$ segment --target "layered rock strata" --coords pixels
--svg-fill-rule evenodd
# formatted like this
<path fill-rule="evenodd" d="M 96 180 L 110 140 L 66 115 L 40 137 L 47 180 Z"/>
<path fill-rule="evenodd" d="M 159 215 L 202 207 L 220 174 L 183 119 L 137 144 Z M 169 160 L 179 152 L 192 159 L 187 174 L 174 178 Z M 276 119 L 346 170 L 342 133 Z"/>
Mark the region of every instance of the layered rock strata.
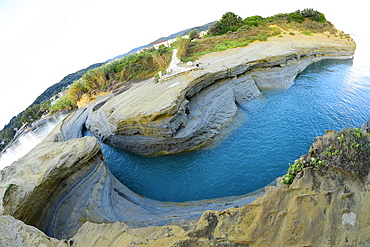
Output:
<path fill-rule="evenodd" d="M 66 199 L 72 192 L 64 194 L 63 199 L 57 200 L 58 208 L 66 207 L 63 213 L 55 211 L 56 217 L 68 223 L 62 226 L 69 228 L 78 221 L 82 226 L 74 231 L 73 238 L 61 240 L 49 237 L 39 230 L 9 215 L 0 215 L 0 246 L 74 246 L 85 247 L 118 246 L 230 246 L 370 246 L 369 210 L 370 196 L 369 190 L 370 186 L 369 165 L 366 160 L 370 156 L 358 157 L 370 153 L 370 135 L 347 130 L 339 132 L 330 131 L 322 137 L 317 138 L 307 155 L 301 157 L 306 160 L 319 157 L 327 157 L 327 163 L 336 162 L 341 167 L 327 165 L 325 169 L 315 166 L 306 167 L 297 176 L 291 185 L 282 185 L 277 178 L 277 185 L 267 187 L 264 195 L 243 206 L 232 206 L 224 210 L 206 210 L 196 222 L 185 224 L 167 224 L 160 226 L 130 228 L 125 222 L 118 222 L 106 220 L 102 224 L 102 215 L 114 215 L 106 212 L 112 210 L 111 206 L 99 200 L 87 200 L 83 193 L 92 193 L 101 190 L 111 190 L 111 194 L 118 190 L 113 186 L 104 189 L 107 184 L 100 182 L 94 182 L 95 186 L 89 189 L 74 185 L 69 189 L 75 191 L 81 189 L 86 191 Z M 15 195 L 24 196 L 26 205 L 30 199 L 26 195 L 26 184 L 19 183 L 16 187 L 9 186 L 3 197 L 2 211 L 14 214 L 20 206 L 9 207 L 8 201 L 16 202 Z M 121 213 L 116 210 L 115 214 L 123 214 L 138 218 L 141 213 L 149 217 L 148 210 L 163 215 L 163 209 L 157 204 L 149 204 L 139 212 L 130 207 Z M 124 196 L 122 191 L 117 195 L 117 199 L 130 201 L 138 206 L 143 198 L 133 198 L 129 193 Z M 40 201 L 38 206 L 49 212 L 47 203 L 53 203 L 52 196 L 47 199 L 38 197 Z M 347 165 L 362 169 L 360 176 L 348 176 Z M 343 147 L 336 157 L 325 153 L 331 147 Z M 83 217 L 67 211 L 67 206 L 71 211 L 84 206 Z M 346 149 L 346 145 L 353 143 L 353 139 L 364 145 Z M 22 207 L 23 214 L 29 218 L 32 209 Z M 108 173 L 101 173 L 100 180 L 110 179 Z M 365 166 L 350 161 L 356 156 Z M 43 219 L 46 214 L 40 214 L 38 218 Z M 347 163 L 342 167 L 343 162 L 336 161 L 343 160 Z M 44 182 L 38 187 L 46 187 Z M 110 203 L 123 203 L 118 200 Z M 88 177 L 89 171 L 82 177 Z M 106 201 L 109 193 L 104 196 Z"/>
<path fill-rule="evenodd" d="M 273 38 L 266 42 L 257 42 L 245 47 L 204 55 L 197 63 L 201 64 L 201 69 L 177 76 L 162 83 L 155 83 L 154 79 L 148 80 L 134 86 L 123 92 L 97 104 L 92 110 L 87 119 L 86 126 L 93 134 L 104 142 L 119 148 L 142 155 L 155 155 L 175 153 L 196 149 L 210 142 L 215 135 L 232 121 L 238 109 L 238 104 L 262 95 L 261 90 L 280 87 L 287 88 L 291 86 L 296 75 L 313 62 L 330 58 L 341 59 L 352 58 L 356 45 L 350 40 L 328 38 L 327 36 L 317 34 L 311 37 L 305 36 L 295 37 L 287 35 L 280 38 Z"/>
<path fill-rule="evenodd" d="M 82 109 L 73 113 L 58 125 L 52 133 L 48 135 L 44 141 L 38 145 L 28 154 L 16 162 L 0 171 L 0 193 L 2 197 L 0 204 L 0 211 L 2 215 L 10 215 L 26 224 L 34 226 L 41 230 L 49 236 L 64 239 L 71 238 L 85 222 L 103 223 L 120 221 L 131 227 L 141 227 L 168 224 L 191 225 L 206 209 L 224 209 L 233 205 L 242 205 L 250 203 L 257 195 L 248 197 L 244 196 L 186 203 L 164 203 L 142 197 L 134 193 L 116 179 L 110 172 L 105 162 L 100 145 L 95 137 L 74 138 L 66 133 L 74 133 L 77 137 L 82 135 L 82 127 L 86 118 L 86 111 Z"/>
<path fill-rule="evenodd" d="M 159 84 L 150 81 L 132 86 L 129 90 L 116 95 L 104 97 L 93 106 L 73 112 L 27 155 L 0 172 L 0 246 L 196 246 L 368 246 L 370 231 L 368 226 L 369 182 L 368 167 L 364 167 L 361 179 L 349 176 L 337 169 L 329 169 L 324 173 L 314 167 L 304 168 L 291 185 L 268 186 L 264 195 L 245 196 L 183 203 L 163 203 L 138 196 L 114 178 L 107 167 L 99 144 L 95 137 L 81 137 L 86 120 L 92 132 L 106 141 L 111 141 L 142 154 L 150 154 L 176 152 L 195 148 L 210 139 L 231 120 L 237 109 L 237 102 L 260 96 L 261 88 L 289 86 L 295 75 L 311 62 L 324 58 L 347 58 L 353 54 L 354 43 L 334 40 L 301 43 L 292 37 L 281 50 L 272 49 L 279 38 L 274 39 L 270 42 L 253 44 L 262 49 L 250 50 L 236 49 L 223 53 L 206 55 L 201 64 L 213 63 L 203 68 Z M 319 150 L 325 150 L 334 142 L 344 138 L 341 133 L 330 132 L 331 134 L 317 139 L 309 155 Z M 284 73 L 293 76 L 274 81 L 270 78 L 277 78 Z M 161 144 L 161 148 L 149 146 L 155 141 Z M 369 123 L 362 125 L 363 130 L 368 130 Z M 272 54 L 263 60 L 262 53 Z M 271 73 L 264 81 L 261 75 Z M 222 68 L 227 61 L 230 67 Z M 138 143 L 145 148 L 136 147 Z M 249 55 L 247 63 L 245 53 Z M 120 139 L 127 137 L 133 140 Z M 188 145 L 189 140 L 194 144 Z M 183 146 L 180 150 L 177 145 Z"/>

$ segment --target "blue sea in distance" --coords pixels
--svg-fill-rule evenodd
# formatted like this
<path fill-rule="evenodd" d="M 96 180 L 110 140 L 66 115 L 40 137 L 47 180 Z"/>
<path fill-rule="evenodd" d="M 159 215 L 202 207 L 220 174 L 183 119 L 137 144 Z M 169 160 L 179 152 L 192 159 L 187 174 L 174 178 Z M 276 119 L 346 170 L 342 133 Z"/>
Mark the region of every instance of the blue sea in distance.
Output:
<path fill-rule="evenodd" d="M 278 177 L 286 173 L 290 163 L 307 152 L 316 136 L 323 135 L 326 130 L 338 130 L 358 127 L 370 118 L 370 82 L 369 51 L 360 40 L 356 40 L 358 47 L 354 60 L 326 60 L 313 64 L 296 77 L 295 83 L 290 89 L 265 91 L 262 99 L 256 99 L 242 105 L 233 127 L 221 133 L 220 144 L 201 150 L 179 154 L 156 157 L 143 157 L 113 148 L 107 145 L 103 145 L 103 151 L 112 173 L 123 183 L 135 192 L 146 197 L 163 201 L 173 201 L 180 202 L 184 201 L 206 199 L 245 194 L 261 188 L 272 182 Z"/>

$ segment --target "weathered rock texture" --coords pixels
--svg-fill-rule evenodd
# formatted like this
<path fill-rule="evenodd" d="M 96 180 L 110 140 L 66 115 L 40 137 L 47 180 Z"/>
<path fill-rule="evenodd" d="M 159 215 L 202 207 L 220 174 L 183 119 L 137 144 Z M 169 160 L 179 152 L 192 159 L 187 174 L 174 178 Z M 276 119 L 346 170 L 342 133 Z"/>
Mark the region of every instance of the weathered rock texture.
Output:
<path fill-rule="evenodd" d="M 48 237 L 45 233 L 34 227 L 27 225 L 23 222 L 19 220 L 14 219 L 14 217 L 7 215 L 2 215 L 0 218 L 0 246 L 5 247 L 33 247 L 37 246 L 50 247 L 54 247 L 56 246 L 61 247 L 65 247 L 69 246 L 66 241 L 56 240 L 58 239 Z"/>
<path fill-rule="evenodd" d="M 163 203 L 139 196 L 131 191 L 114 177 L 110 172 L 105 162 L 100 145 L 95 137 L 73 138 L 70 134 L 81 136 L 82 127 L 86 117 L 86 111 L 82 109 L 71 114 L 55 128 L 53 132 L 47 136 L 45 140 L 34 148 L 31 152 L 16 162 L 0 171 L 0 193 L 2 197 L 0 204 L 0 211 L 2 215 L 10 215 L 45 232 L 48 236 L 67 239 L 73 236 L 86 221 L 101 223 L 121 221 L 131 227 L 141 227 L 166 224 L 191 225 L 206 209 L 215 209 L 220 210 L 235 205 L 242 205 L 250 203 L 258 195 L 237 197 L 182 203 Z M 73 126 L 75 130 L 67 131 Z"/>
<path fill-rule="evenodd" d="M 119 148 L 142 155 L 154 155 L 174 153 L 195 149 L 209 142 L 218 132 L 232 121 L 237 111 L 237 104 L 261 96 L 261 90 L 279 87 L 290 87 L 296 75 L 313 62 L 329 58 L 343 59 L 352 57 L 356 46 L 351 40 L 329 38 L 323 35 L 318 34 L 311 37 L 306 36 L 294 37 L 289 35 L 279 38 L 273 38 L 266 42 L 257 42 L 243 48 L 238 48 L 206 55 L 199 60 L 202 69 L 190 72 L 173 78 L 162 83 L 155 83 L 153 79 L 145 81 L 103 102 L 99 102 L 92 110 L 87 119 L 86 126 L 92 133 L 103 141 Z"/>
<path fill-rule="evenodd" d="M 135 85 L 129 90 L 113 97 L 107 96 L 94 106 L 74 112 L 58 125 L 45 139 L 23 158 L 0 171 L 0 246 L 207 246 L 368 246 L 370 242 L 369 213 L 369 184 L 368 165 L 361 167 L 355 165 L 357 161 L 368 159 L 359 148 L 369 145 L 368 140 L 359 146 L 350 144 L 350 148 L 359 151 L 354 163 L 345 156 L 337 159 L 348 161 L 346 166 L 326 167 L 323 171 L 314 166 L 305 168 L 290 185 L 279 185 L 266 188 L 266 192 L 261 198 L 257 195 L 182 203 L 163 203 L 138 196 L 114 178 L 107 167 L 99 144 L 95 137 L 81 137 L 85 122 L 88 121 L 90 129 L 103 139 L 143 154 L 154 153 L 175 152 L 196 147 L 209 139 L 231 120 L 236 109 L 235 98 L 237 102 L 260 95 L 258 88 L 290 84 L 290 79 L 284 82 L 268 80 L 260 81 L 256 76 L 266 72 L 285 73 L 284 69 L 293 70 L 292 76 L 302 69 L 297 61 L 310 63 L 324 57 L 343 58 L 353 55 L 353 43 L 335 42 L 331 40 L 313 46 L 306 52 L 307 44 L 301 48 L 292 40 L 287 43 L 286 54 L 272 49 L 271 56 L 276 58 L 262 60 L 262 53 L 267 53 L 272 43 L 262 43 L 263 50 L 248 51 L 248 63 L 243 53 L 244 49 L 236 49 L 220 55 L 220 60 L 215 53 L 205 57 L 203 63 L 210 59 L 214 65 L 173 79 L 161 84 L 150 82 Z M 331 132 L 331 134 L 317 139 L 306 158 L 315 157 L 339 141 L 346 143 L 347 134 Z M 348 176 L 346 169 L 352 164 L 362 176 Z M 230 60 L 228 68 L 221 69 L 226 59 L 226 53 Z M 283 66 L 290 63 L 296 63 L 295 67 Z M 364 130 L 368 129 L 368 123 L 363 125 Z M 159 144 L 155 147 L 150 147 L 155 142 Z M 235 67 L 230 64 L 237 61 Z"/>
<path fill-rule="evenodd" d="M 364 179 L 354 176 L 348 176 L 347 171 L 339 169 L 334 165 L 323 170 L 319 167 L 307 167 L 299 174 L 291 185 L 281 185 L 278 180 L 277 186 L 266 187 L 266 193 L 250 204 L 239 208 L 232 208 L 222 211 L 209 210 L 203 213 L 195 227 L 183 228 L 173 225 L 166 226 L 134 229 L 128 227 L 123 223 L 98 224 L 86 223 L 79 230 L 72 240 L 78 246 L 369 246 L 370 240 L 369 210 L 370 196 L 369 190 L 370 180 L 368 165 L 364 167 Z M 318 138 L 311 148 L 310 153 L 303 157 L 309 160 L 338 143 L 338 137 L 344 136 L 343 143 L 357 137 L 350 137 L 352 132 L 347 131 L 336 133 L 332 131 L 322 137 Z M 358 147 L 351 151 L 353 155 L 362 153 L 364 149 Z M 337 160 L 344 160 L 350 157 L 344 152 L 338 156 Z M 363 135 L 361 140 L 368 140 L 363 145 L 370 145 L 370 136 Z M 347 160 L 347 166 L 356 165 Z M 329 161 L 333 160 L 331 156 L 327 156 Z"/>

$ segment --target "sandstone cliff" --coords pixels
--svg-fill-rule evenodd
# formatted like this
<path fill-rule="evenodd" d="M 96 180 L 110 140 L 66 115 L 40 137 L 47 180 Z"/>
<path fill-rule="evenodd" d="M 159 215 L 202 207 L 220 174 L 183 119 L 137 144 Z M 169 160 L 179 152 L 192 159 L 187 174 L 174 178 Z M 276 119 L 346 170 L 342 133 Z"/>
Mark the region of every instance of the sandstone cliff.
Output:
<path fill-rule="evenodd" d="M 105 203 L 110 199 L 91 200 L 82 194 L 87 191 L 110 190 L 113 194 L 116 190 L 104 183 L 96 181 L 94 188 L 87 189 L 82 181 L 77 179 L 82 186 L 68 185 L 67 181 L 78 175 L 89 176 L 77 172 L 61 184 L 68 190 L 79 190 L 81 186 L 85 188 L 75 197 L 72 191 L 62 195 L 60 199 L 56 199 L 54 195 L 47 194 L 52 184 L 40 183 L 37 189 L 26 182 L 10 180 L 14 183 L 3 192 L 2 211 L 4 215 L 0 217 L 0 246 L 32 246 L 36 243 L 45 246 L 370 246 L 370 234 L 368 205 L 370 201 L 369 187 L 370 183 L 369 169 L 370 145 L 370 135 L 357 130 L 345 130 L 340 132 L 329 131 L 322 137 L 318 137 L 308 153 L 300 158 L 308 161 L 319 157 L 325 161 L 325 166 L 309 165 L 300 172 L 291 185 L 282 185 L 277 178 L 277 185 L 267 187 L 264 195 L 243 206 L 235 205 L 225 210 L 206 210 L 197 221 L 186 219 L 187 224 L 167 224 L 163 226 L 141 227 L 130 227 L 125 223 L 107 219 L 105 224 L 101 222 L 102 214 L 111 215 L 104 212 L 113 208 Z M 159 217 L 163 217 L 163 207 L 147 201 L 146 209 L 142 201 L 129 195 L 118 197 L 113 203 L 121 203 L 125 200 L 142 207 L 141 211 L 131 207 L 120 213 L 134 218 L 144 214 L 149 217 L 148 211 L 157 212 Z M 73 238 L 66 240 L 58 240 L 47 236 L 38 229 L 25 224 L 28 219 L 28 224 L 35 224 L 39 221 L 38 227 L 42 229 L 42 224 L 53 222 L 50 227 L 55 227 L 49 234 L 73 229 L 73 225 L 80 221 L 86 222 L 79 228 L 75 228 Z M 56 211 L 48 218 L 45 213 L 51 209 L 50 204 L 58 204 L 57 210 L 65 208 L 61 213 Z M 84 207 L 86 203 L 90 204 L 83 210 L 85 219 L 78 216 L 76 208 Z M 57 221 L 64 221 L 69 224 L 59 225 L 61 229 L 54 225 Z M 103 173 L 100 178 L 106 180 L 109 176 Z M 42 191 L 44 198 L 36 195 L 38 191 Z M 28 188 L 35 190 L 30 195 Z M 24 222 L 12 218 L 20 217 Z M 175 205 L 167 205 L 170 210 Z M 84 142 L 94 138 L 85 138 Z M 333 151 L 333 147 L 342 152 Z M 94 140 L 91 147 L 91 148 L 95 147 Z M 92 156 L 86 156 L 85 161 Z M 36 196 L 36 201 L 30 197 Z M 190 209 L 186 214 L 192 214 Z M 49 177 L 43 173 L 44 178 Z M 58 195 L 59 191 L 53 191 Z M 63 169 L 60 165 L 58 169 Z"/>
<path fill-rule="evenodd" d="M 47 138 L 24 157 L 0 172 L 0 246 L 89 246 L 341 246 L 368 246 L 370 232 L 368 221 L 369 185 L 368 166 L 360 167 L 362 161 L 368 162 L 369 136 L 356 131 L 355 138 L 361 138 L 362 142 L 354 142 L 353 132 L 330 132 L 322 138 L 317 138 L 310 151 L 303 159 L 309 160 L 323 156 L 330 146 L 338 149 L 329 152 L 337 154 L 326 157 L 327 164 L 320 168 L 310 163 L 299 172 L 292 185 L 283 185 L 278 181 L 276 186 L 267 187 L 264 195 L 260 194 L 184 203 L 164 203 L 148 199 L 135 194 L 113 177 L 107 167 L 98 141 L 93 137 L 83 137 L 82 132 L 85 124 L 102 140 L 143 155 L 178 152 L 196 148 L 211 140 L 217 132 L 231 121 L 238 107 L 236 103 L 258 97 L 264 88 L 290 86 L 294 77 L 310 63 L 326 58 L 347 58 L 353 55 L 355 44 L 351 41 L 316 35 L 312 37 L 292 37 L 274 38 L 268 42 L 252 44 L 251 48 L 241 48 L 205 56 L 200 61 L 203 68 L 160 83 L 148 81 L 135 85 L 128 90 L 105 96 L 89 107 L 77 110 L 60 123 Z M 350 165 L 363 172 L 359 176 L 349 176 Z M 342 146 L 347 142 L 351 152 L 339 148 L 339 139 Z M 340 166 L 336 160 L 348 161 L 345 166 Z M 364 131 L 368 130 L 369 122 L 361 126 Z"/>
<path fill-rule="evenodd" d="M 143 227 L 155 225 L 174 224 L 185 226 L 192 225 L 197 218 L 207 209 L 221 210 L 234 205 L 242 205 L 250 203 L 257 195 L 236 197 L 183 203 L 164 203 L 142 197 L 134 193 L 116 179 L 110 172 L 105 162 L 100 145 L 94 137 L 88 137 L 74 138 L 82 135 L 82 127 L 86 118 L 86 111 L 82 109 L 71 114 L 50 133 L 43 142 L 38 145 L 28 154 L 16 162 L 0 171 L 0 192 L 2 196 L 0 203 L 0 211 L 2 215 L 9 215 L 41 230 L 49 236 L 64 239 L 71 238 L 85 222 L 103 223 L 121 221 L 131 227 Z"/>
<path fill-rule="evenodd" d="M 154 155 L 174 153 L 195 149 L 210 142 L 215 135 L 232 121 L 237 111 L 237 104 L 261 96 L 261 90 L 280 87 L 290 87 L 296 75 L 313 62 L 328 58 L 345 59 L 353 56 L 356 44 L 351 40 L 329 37 L 323 34 L 316 34 L 312 36 L 300 35 L 295 36 L 287 35 L 280 37 L 272 38 L 267 42 L 256 42 L 242 48 L 237 48 L 206 55 L 197 61 L 201 69 L 182 74 L 160 83 L 155 83 L 154 79 L 147 80 L 96 104 L 89 115 L 86 124 L 91 133 L 103 141 L 119 148 L 142 155 Z"/>

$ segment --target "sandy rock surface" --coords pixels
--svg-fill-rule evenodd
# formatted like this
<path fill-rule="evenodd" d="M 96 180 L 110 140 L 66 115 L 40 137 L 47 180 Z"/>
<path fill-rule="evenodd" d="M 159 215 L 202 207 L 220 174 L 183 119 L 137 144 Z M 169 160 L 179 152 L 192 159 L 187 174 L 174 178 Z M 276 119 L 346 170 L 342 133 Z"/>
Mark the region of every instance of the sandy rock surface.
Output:
<path fill-rule="evenodd" d="M 105 96 L 89 107 L 77 110 L 60 123 L 48 136 L 27 155 L 10 166 L 0 171 L 0 246 L 212 246 L 370 246 L 369 211 L 369 178 L 368 171 L 362 179 L 357 179 L 334 169 L 323 173 L 312 167 L 304 168 L 291 185 L 280 185 L 267 187 L 266 192 L 245 196 L 181 203 L 167 203 L 151 200 L 135 194 L 112 176 L 105 162 L 100 145 L 95 137 L 81 137 L 85 123 L 96 136 L 112 144 L 143 155 L 179 152 L 196 148 L 208 142 L 233 119 L 239 103 L 260 96 L 262 89 L 272 87 L 289 87 L 296 75 L 311 63 L 326 58 L 347 58 L 353 55 L 355 44 L 350 41 L 315 34 L 311 36 L 273 38 L 268 42 L 258 42 L 245 47 L 207 55 L 200 59 L 203 69 L 193 71 L 160 83 L 151 80 L 134 85 L 128 90 L 115 95 Z M 307 158 L 337 141 L 342 134 L 331 131 L 313 144 Z M 366 123 L 362 127 L 365 131 L 370 124 Z"/>
<path fill-rule="evenodd" d="M 200 69 L 181 74 L 165 81 L 157 83 L 152 79 L 142 82 L 119 94 L 114 96 L 95 107 L 89 115 L 86 124 L 91 133 L 103 141 L 121 149 L 143 155 L 157 155 L 175 153 L 196 149 L 212 141 L 216 134 L 231 122 L 237 111 L 237 103 L 242 103 L 257 97 L 261 97 L 261 90 L 272 88 L 286 88 L 291 86 L 295 77 L 309 65 L 320 60 L 329 58 L 344 59 L 352 57 L 356 46 L 352 40 L 329 37 L 323 34 L 309 36 L 303 35 L 287 36 L 270 38 L 268 42 L 256 42 L 245 47 L 207 54 L 195 62 L 200 65 Z"/>

